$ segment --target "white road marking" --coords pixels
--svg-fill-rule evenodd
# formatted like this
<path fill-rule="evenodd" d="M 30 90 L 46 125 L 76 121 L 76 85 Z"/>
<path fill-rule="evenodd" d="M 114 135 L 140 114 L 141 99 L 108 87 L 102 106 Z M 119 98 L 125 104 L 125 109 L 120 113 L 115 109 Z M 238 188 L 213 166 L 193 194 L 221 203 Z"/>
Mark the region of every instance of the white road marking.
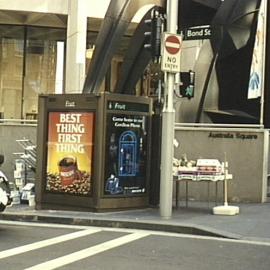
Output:
<path fill-rule="evenodd" d="M 96 228 L 95 226 L 91 226 L 73 225 L 65 224 L 47 223 L 39 223 L 20 221 L 11 221 L 1 220 L 0 222 L 0 226 L 1 224 L 6 225 L 27 226 L 38 227 L 55 228 L 75 229 L 82 229 L 84 230 L 90 228 Z"/>
<path fill-rule="evenodd" d="M 45 270 L 43 269 L 50 270 L 55 269 L 63 266 L 83 259 L 97 254 L 106 251 L 123 245 L 150 235 L 150 233 L 136 232 L 138 233 L 135 233 L 120 237 L 100 244 L 81 250 L 73 253 L 42 263 L 29 268 L 23 269 L 26 270 Z"/>
<path fill-rule="evenodd" d="M 10 249 L 0 252 L 0 259 L 1 259 L 16 255 L 30 251 L 38 249 L 52 245 L 67 241 L 81 237 L 99 232 L 102 230 L 98 229 L 95 229 L 91 228 L 91 229 L 84 230 L 75 232 L 44 240 L 30 244 L 25 245 Z"/>
<path fill-rule="evenodd" d="M 170 232 L 146 230 L 134 229 L 117 228 L 103 227 L 99 227 L 100 230 L 103 231 L 123 232 L 127 233 L 142 232 L 146 232 L 151 234 L 152 235 L 166 236 L 170 237 L 187 238 L 193 239 L 210 240 L 214 241 L 227 242 L 243 244 L 247 244 L 265 246 L 270 246 L 270 241 L 265 241 L 242 239 L 235 239 L 218 237 L 208 236 L 194 235 L 190 234 L 174 233 Z M 0 221 L 0 224 L 15 225 L 24 226 L 43 227 L 56 228 L 75 229 L 79 229 L 83 230 L 88 229 L 93 229 L 98 227 L 92 226 L 71 225 L 59 224 L 39 223 L 35 223 L 15 221 Z"/>

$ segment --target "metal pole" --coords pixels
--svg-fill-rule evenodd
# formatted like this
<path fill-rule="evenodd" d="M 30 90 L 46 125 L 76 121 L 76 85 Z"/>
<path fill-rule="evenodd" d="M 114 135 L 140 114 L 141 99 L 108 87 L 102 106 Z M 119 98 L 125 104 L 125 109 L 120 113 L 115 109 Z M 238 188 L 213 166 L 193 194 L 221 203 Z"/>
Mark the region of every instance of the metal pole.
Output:
<path fill-rule="evenodd" d="M 162 115 L 162 135 L 161 158 L 161 168 L 160 191 L 160 216 L 165 219 L 170 219 L 172 214 L 172 205 L 173 183 L 173 176 L 172 172 L 173 158 L 174 125 L 175 119 L 175 111 L 173 107 L 173 97 L 175 77 L 175 73 L 167 72 L 167 81 L 165 93 L 165 98 L 163 110 Z M 167 32 L 174 34 L 176 34 L 177 30 L 178 14 L 178 0 L 167 0 Z"/>
<path fill-rule="evenodd" d="M 262 83 L 261 87 L 261 91 L 260 106 L 261 104 L 260 111 L 260 124 L 263 125 L 264 125 L 264 104 L 265 86 L 265 76 L 266 72 L 265 71 L 266 61 L 264 57 L 263 64 Z M 263 48 L 264 56 L 266 55 L 266 51 L 267 35 L 267 24 L 268 16 L 267 12 L 268 8 L 268 0 L 265 0 L 265 4 L 262 0 L 261 5 L 264 3 L 263 15 L 264 25 L 264 32 L 263 41 L 264 43 Z M 260 16 L 261 16 L 260 12 L 259 15 Z M 261 13 L 261 10 L 260 11 Z"/>

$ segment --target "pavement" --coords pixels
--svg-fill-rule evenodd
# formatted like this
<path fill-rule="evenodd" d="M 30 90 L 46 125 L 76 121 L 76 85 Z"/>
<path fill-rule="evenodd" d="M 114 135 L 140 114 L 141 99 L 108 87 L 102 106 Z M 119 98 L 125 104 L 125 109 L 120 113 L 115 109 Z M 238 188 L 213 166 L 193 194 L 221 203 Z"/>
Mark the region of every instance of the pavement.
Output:
<path fill-rule="evenodd" d="M 239 215 L 232 216 L 214 215 L 212 209 L 215 205 L 202 202 L 189 202 L 188 207 L 182 202 L 178 208 L 173 208 L 171 219 L 162 219 L 158 208 L 149 208 L 97 213 L 93 212 L 65 211 L 61 210 L 36 210 L 34 206 L 29 206 L 26 204 L 13 205 L 0 214 L 0 220 L 39 222 L 88 226 L 97 226 L 117 228 L 129 228 L 159 231 L 208 236 L 255 241 L 266 242 L 270 243 L 270 203 L 251 203 L 249 204 L 245 203 L 238 204 L 240 211 Z"/>

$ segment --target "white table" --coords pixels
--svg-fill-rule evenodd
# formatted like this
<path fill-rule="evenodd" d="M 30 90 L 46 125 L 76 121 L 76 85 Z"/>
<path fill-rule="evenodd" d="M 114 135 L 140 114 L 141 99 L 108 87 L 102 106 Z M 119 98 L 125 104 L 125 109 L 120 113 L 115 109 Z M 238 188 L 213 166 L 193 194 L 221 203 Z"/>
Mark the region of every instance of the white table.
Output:
<path fill-rule="evenodd" d="M 207 188 L 208 204 L 209 206 L 210 184 L 211 183 L 215 183 L 215 202 L 217 206 L 218 185 L 218 182 L 222 182 L 225 183 L 225 176 L 224 174 L 216 175 L 208 175 L 204 174 L 204 175 L 194 173 L 193 175 L 187 175 L 183 174 L 175 175 L 174 177 L 174 181 L 176 184 L 176 207 L 178 207 L 179 197 L 179 190 L 180 184 L 181 182 L 185 182 L 186 186 L 185 198 L 186 202 L 186 207 L 188 207 L 188 183 L 191 182 L 196 183 L 200 183 L 204 182 L 207 183 Z M 227 181 L 232 179 L 232 174 L 227 174 L 226 177 Z M 223 191 L 224 193 L 224 189 L 223 187 Z"/>

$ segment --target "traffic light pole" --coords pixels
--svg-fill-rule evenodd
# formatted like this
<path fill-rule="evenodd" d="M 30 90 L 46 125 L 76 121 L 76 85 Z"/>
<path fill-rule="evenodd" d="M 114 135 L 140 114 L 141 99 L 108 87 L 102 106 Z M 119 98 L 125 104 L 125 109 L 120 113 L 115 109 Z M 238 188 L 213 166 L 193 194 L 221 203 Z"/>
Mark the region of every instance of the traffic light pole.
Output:
<path fill-rule="evenodd" d="M 173 173 L 172 175 L 173 157 L 174 153 L 173 152 L 174 133 L 175 111 L 173 105 L 173 98 L 175 78 L 175 73 L 167 72 L 165 76 L 166 81 L 164 105 L 162 115 L 162 134 L 161 157 L 161 168 L 160 191 L 160 216 L 165 219 L 170 219 L 172 214 L 172 205 L 173 183 Z M 167 0 L 167 32 L 174 34 L 176 34 L 177 30 L 178 16 L 178 0 Z"/>

